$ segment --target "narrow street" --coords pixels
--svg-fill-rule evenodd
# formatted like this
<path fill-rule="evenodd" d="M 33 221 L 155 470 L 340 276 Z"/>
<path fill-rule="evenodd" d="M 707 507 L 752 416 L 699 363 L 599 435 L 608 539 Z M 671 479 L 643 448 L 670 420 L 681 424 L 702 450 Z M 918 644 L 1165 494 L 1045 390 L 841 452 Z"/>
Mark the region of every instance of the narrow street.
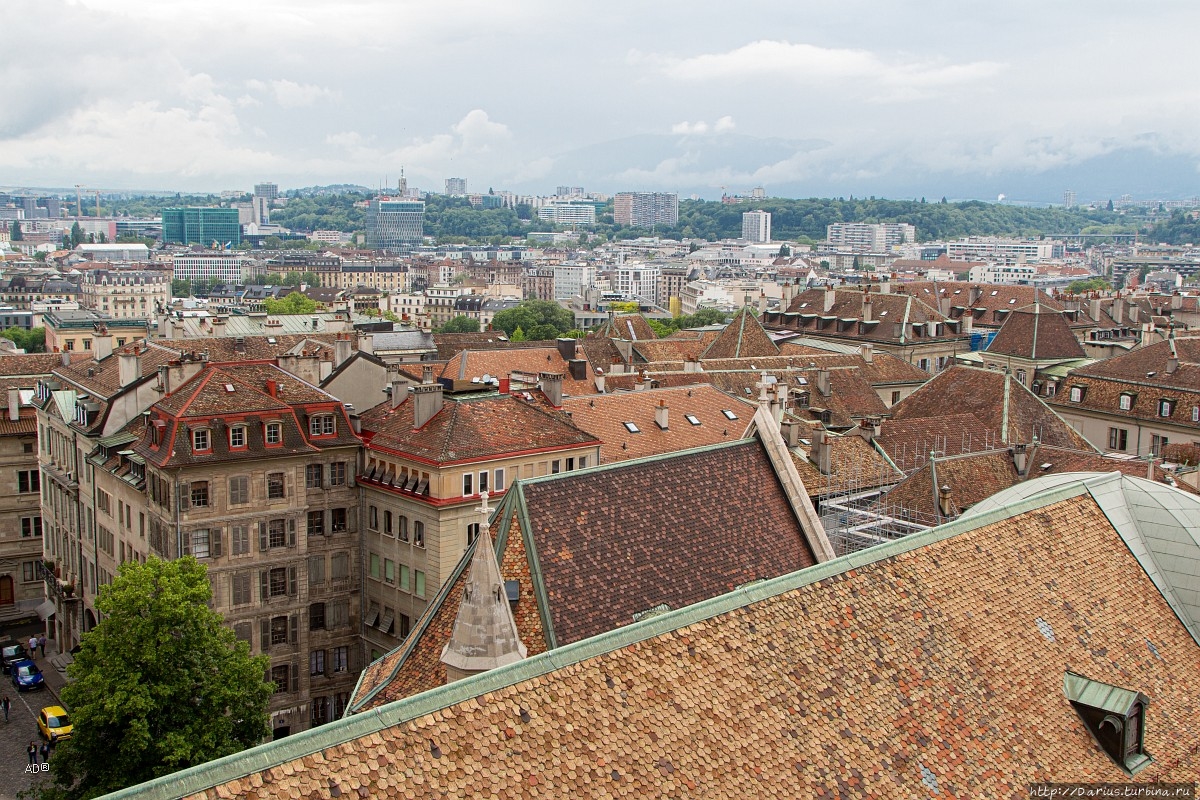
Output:
<path fill-rule="evenodd" d="M 7 675 L 0 675 L 0 692 L 7 695 L 11 702 L 10 718 L 7 725 L 0 714 L 0 800 L 15 800 L 17 793 L 29 787 L 35 776 L 25 772 L 28 763 L 27 748 L 31 740 L 40 747 L 42 740 L 38 732 L 36 718 L 39 710 L 45 706 L 59 704 L 58 693 L 66 679 L 58 672 L 50 659 L 57 654 L 54 641 L 47 641 L 46 657 L 36 656 L 35 661 L 42 670 L 46 681 L 46 688 L 36 691 L 17 692 Z M 0 645 L 13 641 L 26 642 L 30 635 L 43 632 L 41 624 L 33 624 L 5 626 L 0 631 Z"/>

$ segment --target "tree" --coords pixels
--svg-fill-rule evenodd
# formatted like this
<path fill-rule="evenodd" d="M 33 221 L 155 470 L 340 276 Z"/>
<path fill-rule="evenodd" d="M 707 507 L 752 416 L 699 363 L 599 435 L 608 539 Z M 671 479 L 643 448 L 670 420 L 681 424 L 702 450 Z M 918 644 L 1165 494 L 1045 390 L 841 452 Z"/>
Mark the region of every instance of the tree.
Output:
<path fill-rule="evenodd" d="M 1113 287 L 1108 282 L 1101 278 L 1095 276 L 1095 278 L 1073 281 L 1067 288 L 1068 293 L 1073 294 L 1080 294 L 1087 291 L 1097 290 L 1098 291 L 1109 291 Z"/>
<path fill-rule="evenodd" d="M 317 310 L 317 303 L 309 298 L 298 292 L 293 291 L 282 299 L 267 298 L 263 303 L 268 314 L 283 315 L 309 314 Z"/>
<path fill-rule="evenodd" d="M 552 301 L 527 300 L 515 307 L 498 312 L 492 320 L 492 325 L 503 330 L 511 337 L 516 328 L 520 327 L 530 339 L 539 338 L 553 338 L 575 328 L 574 313 Z M 536 336 L 536 331 L 546 335 Z"/>
<path fill-rule="evenodd" d="M 637 314 L 640 310 L 640 305 L 635 301 L 616 301 L 609 304 L 610 310 L 617 314 Z"/>
<path fill-rule="evenodd" d="M 777 256 L 786 258 L 791 256 L 791 248 L 786 244 L 780 245 L 780 248 Z"/>
<path fill-rule="evenodd" d="M 24 349 L 28 353 L 40 353 L 45 351 L 45 327 L 38 327 L 28 330 L 17 327 L 12 327 L 0 332 L 0 338 L 10 339 L 18 348 Z"/>
<path fill-rule="evenodd" d="M 73 249 L 83 242 L 85 239 L 85 235 L 79 223 L 75 222 L 72 226 L 70 233 L 70 248 Z"/>
<path fill-rule="evenodd" d="M 1110 198 L 1107 203 L 1107 211 L 1112 212 L 1114 211 L 1114 204 L 1113 202 Z"/>
<path fill-rule="evenodd" d="M 472 333 L 480 331 L 480 325 L 478 320 L 464 315 L 459 315 L 450 320 L 441 327 L 440 332 L 447 333 Z"/>
<path fill-rule="evenodd" d="M 189 297 L 191 294 L 191 282 L 186 279 L 173 279 L 171 283 L 171 291 L 172 297 Z"/>
<path fill-rule="evenodd" d="M 19 221 L 13 219 L 11 227 L 11 235 L 10 239 L 14 242 L 23 241 L 23 233 Z"/>
<path fill-rule="evenodd" d="M 72 800 L 94 797 L 237 752 L 261 742 L 269 733 L 268 703 L 274 686 L 262 679 L 270 663 L 267 656 L 251 656 L 248 643 L 239 640 L 208 605 L 213 595 L 205 567 L 190 556 L 170 562 L 151 557 L 146 563 L 125 562 L 112 584 L 102 586 L 95 603 L 102 621 L 82 638 L 79 652 L 68 670 L 71 681 L 62 691 L 62 700 L 72 710 L 74 737 L 58 745 L 51 766 L 53 785 L 42 788 L 41 796 Z"/>
<path fill-rule="evenodd" d="M 511 342 L 523 342 L 528 340 L 524 332 L 520 326 L 517 326 L 509 337 Z"/>

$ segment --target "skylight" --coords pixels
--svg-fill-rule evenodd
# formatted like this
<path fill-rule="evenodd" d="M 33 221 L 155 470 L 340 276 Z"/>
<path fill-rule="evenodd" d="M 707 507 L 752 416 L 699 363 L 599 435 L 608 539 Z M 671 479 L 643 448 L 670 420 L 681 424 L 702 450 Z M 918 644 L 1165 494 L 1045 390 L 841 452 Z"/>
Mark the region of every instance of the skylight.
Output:
<path fill-rule="evenodd" d="M 228 383 L 224 385 L 224 390 L 228 393 L 232 393 L 236 390 L 233 384 Z"/>
<path fill-rule="evenodd" d="M 808 385 L 808 379 L 804 376 L 797 376 L 796 380 L 799 385 Z"/>
<path fill-rule="evenodd" d="M 993 297 L 998 295 L 998 290 L 992 290 L 990 294 L 990 296 L 994 296 Z"/>
<path fill-rule="evenodd" d="M 723 409 L 721 413 L 729 420 L 737 420 L 738 418 L 736 414 L 732 411 L 728 409 Z"/>
<path fill-rule="evenodd" d="M 640 433 L 641 431 L 635 423 L 630 421 L 622 423 L 629 433 Z"/>
<path fill-rule="evenodd" d="M 1017 299 L 1013 298 L 1008 301 L 1009 304 L 1015 304 L 1016 300 Z"/>
<path fill-rule="evenodd" d="M 699 426 L 701 423 L 699 419 L 695 415 L 689 414 L 684 414 L 685 418 L 691 425 L 695 426 Z"/>

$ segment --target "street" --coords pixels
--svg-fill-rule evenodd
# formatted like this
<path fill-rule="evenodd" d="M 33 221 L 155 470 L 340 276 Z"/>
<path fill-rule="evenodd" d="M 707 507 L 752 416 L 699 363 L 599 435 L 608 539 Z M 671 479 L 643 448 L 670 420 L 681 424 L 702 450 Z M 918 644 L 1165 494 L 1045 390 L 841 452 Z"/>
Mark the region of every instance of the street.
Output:
<path fill-rule="evenodd" d="M 7 695 L 11 702 L 10 718 L 7 724 L 0 718 L 0 800 L 15 800 L 17 793 L 27 788 L 33 783 L 34 775 L 25 772 L 28 764 L 27 747 L 32 740 L 40 747 L 42 740 L 37 730 L 36 719 L 38 711 L 45 706 L 58 704 L 57 691 L 63 685 L 63 679 L 50 662 L 50 657 L 56 654 L 53 642 L 47 642 L 46 658 L 39 656 L 34 660 L 43 671 L 48 687 L 37 691 L 17 692 L 7 675 L 0 675 L 0 692 Z M 0 644 L 15 641 L 26 642 L 30 635 L 42 632 L 42 626 L 37 624 L 6 626 L 0 633 Z"/>

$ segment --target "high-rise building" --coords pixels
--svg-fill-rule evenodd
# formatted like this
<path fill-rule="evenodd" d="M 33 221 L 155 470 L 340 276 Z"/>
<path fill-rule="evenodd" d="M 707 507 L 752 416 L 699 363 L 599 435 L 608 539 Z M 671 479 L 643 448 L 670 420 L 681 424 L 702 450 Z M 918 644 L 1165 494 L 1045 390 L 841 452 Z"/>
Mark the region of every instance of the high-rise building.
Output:
<path fill-rule="evenodd" d="M 278 186 L 273 183 L 255 184 L 252 202 L 252 221 L 261 225 L 270 224 L 270 209 L 272 202 L 278 195 Z"/>
<path fill-rule="evenodd" d="M 254 195 L 257 197 L 263 197 L 270 201 L 275 200 L 278 196 L 278 187 L 276 183 L 267 182 L 254 185 Z"/>
<path fill-rule="evenodd" d="M 582 224 L 589 225 L 596 223 L 596 205 L 593 201 L 583 200 L 559 200 L 538 209 L 538 218 L 558 224 Z"/>
<path fill-rule="evenodd" d="M 762 243 L 771 241 L 771 213 L 759 210 L 742 213 L 742 238 L 750 242 Z"/>
<path fill-rule="evenodd" d="M 367 248 L 379 250 L 389 250 L 421 242 L 423 238 L 423 221 L 425 210 L 425 202 L 385 197 L 377 197 L 370 201 L 366 218 Z"/>
<path fill-rule="evenodd" d="M 467 194 L 467 179 L 463 178 L 447 178 L 445 181 L 445 194 L 449 196 L 462 196 Z"/>
<path fill-rule="evenodd" d="M 584 195 L 584 187 L 574 186 L 559 185 L 556 190 L 556 196 L 561 197 L 579 197 Z"/>
<path fill-rule="evenodd" d="M 914 243 L 916 239 L 915 226 L 905 223 L 848 223 L 844 222 L 827 225 L 827 240 L 831 247 L 858 252 L 885 252 L 893 246 L 905 243 Z"/>
<path fill-rule="evenodd" d="M 619 225 L 648 228 L 657 226 L 674 227 L 678 222 L 678 195 L 674 193 L 642 192 L 622 192 L 614 196 L 614 222 Z"/>
<path fill-rule="evenodd" d="M 161 213 L 163 237 L 163 241 L 168 243 L 209 245 L 215 243 L 219 246 L 236 246 L 241 243 L 241 227 L 237 208 L 201 207 L 163 209 Z"/>
<path fill-rule="evenodd" d="M 1064 206 L 1068 209 L 1075 207 L 1076 203 L 1076 191 L 1068 189 L 1064 193 Z"/>
<path fill-rule="evenodd" d="M 639 263 L 619 266 L 616 271 L 616 290 L 627 298 L 641 300 L 654 305 L 659 305 L 659 295 L 661 272 L 661 266 Z"/>

